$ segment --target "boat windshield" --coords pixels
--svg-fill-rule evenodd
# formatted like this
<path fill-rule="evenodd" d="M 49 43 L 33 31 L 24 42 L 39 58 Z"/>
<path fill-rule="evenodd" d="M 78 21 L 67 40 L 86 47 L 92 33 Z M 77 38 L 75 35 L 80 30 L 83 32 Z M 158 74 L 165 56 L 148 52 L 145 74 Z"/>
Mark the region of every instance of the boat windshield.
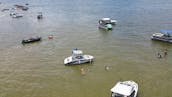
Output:
<path fill-rule="evenodd" d="M 84 57 L 82 56 L 75 56 L 76 59 L 82 59 Z"/>

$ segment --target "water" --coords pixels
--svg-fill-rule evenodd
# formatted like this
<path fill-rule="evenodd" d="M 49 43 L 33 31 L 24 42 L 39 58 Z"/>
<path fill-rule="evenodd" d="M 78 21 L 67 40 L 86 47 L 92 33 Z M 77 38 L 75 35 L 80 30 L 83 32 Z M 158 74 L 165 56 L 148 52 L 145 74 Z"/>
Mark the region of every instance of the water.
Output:
<path fill-rule="evenodd" d="M 8 7 L 14 4 L 22 4 L 29 3 L 30 9 L 26 12 L 22 12 L 25 16 L 19 19 L 11 19 L 8 12 L 0 12 L 0 82 L 0 97 L 110 97 L 110 90 L 118 81 L 133 80 L 139 84 L 139 90 L 138 97 L 171 97 L 172 77 L 171 78 L 172 70 L 172 62 L 170 61 L 172 54 L 172 48 L 171 44 L 153 41 L 150 40 L 150 36 L 155 32 L 157 32 L 161 29 L 171 29 L 172 25 L 172 13 L 172 0 L 124 0 L 126 1 L 120 0 L 73 0 L 71 1 L 63 0 L 1 0 L 0 9 Z M 95 60 L 93 64 L 89 64 L 73 66 L 64 66 L 63 62 L 64 58 L 71 55 L 71 50 L 77 47 L 83 51 L 83 52 L 94 56 Z M 98 20 L 103 17 L 110 17 L 117 20 L 118 24 L 114 28 L 114 30 L 106 32 L 98 29 Z M 25 45 L 26 46 L 21 45 L 21 40 L 26 37 L 37 36 L 42 36 L 43 41 L 37 43 Z M 168 55 L 164 58 L 158 60 L 157 55 L 158 51 L 163 55 L 164 49 L 168 49 Z M 36 19 L 37 12 L 43 12 L 44 18 L 40 21 Z M 54 39 L 49 41 L 48 37 L 50 34 L 54 35 Z M 86 75 L 81 74 L 81 68 L 86 69 Z M 111 66 L 108 71 L 104 70 L 106 65 Z"/>

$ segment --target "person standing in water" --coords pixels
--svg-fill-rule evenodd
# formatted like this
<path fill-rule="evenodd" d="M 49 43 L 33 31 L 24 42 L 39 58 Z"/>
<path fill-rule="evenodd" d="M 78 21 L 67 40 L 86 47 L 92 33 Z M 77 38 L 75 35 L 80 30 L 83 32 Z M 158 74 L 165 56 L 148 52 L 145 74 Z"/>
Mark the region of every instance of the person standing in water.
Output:
<path fill-rule="evenodd" d="M 164 57 L 167 56 L 167 49 L 165 49 L 164 53 Z"/>

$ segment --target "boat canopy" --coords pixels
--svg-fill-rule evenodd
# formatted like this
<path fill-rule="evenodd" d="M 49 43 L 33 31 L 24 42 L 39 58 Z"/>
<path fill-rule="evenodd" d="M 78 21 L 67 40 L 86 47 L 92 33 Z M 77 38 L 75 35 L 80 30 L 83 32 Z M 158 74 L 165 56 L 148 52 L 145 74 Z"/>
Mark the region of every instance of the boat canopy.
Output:
<path fill-rule="evenodd" d="M 102 18 L 99 22 L 101 21 L 102 22 L 106 24 L 107 23 L 111 23 L 111 19 L 109 18 Z"/>
<path fill-rule="evenodd" d="M 170 36 L 172 35 L 172 30 L 161 30 L 159 31 L 165 35 Z"/>
<path fill-rule="evenodd" d="M 102 18 L 102 20 L 106 21 L 110 21 L 112 19 L 108 18 Z"/>
<path fill-rule="evenodd" d="M 116 84 L 111 90 L 111 92 L 116 93 L 127 96 L 131 95 L 131 94 L 134 90 L 132 86 L 126 85 L 120 82 Z"/>

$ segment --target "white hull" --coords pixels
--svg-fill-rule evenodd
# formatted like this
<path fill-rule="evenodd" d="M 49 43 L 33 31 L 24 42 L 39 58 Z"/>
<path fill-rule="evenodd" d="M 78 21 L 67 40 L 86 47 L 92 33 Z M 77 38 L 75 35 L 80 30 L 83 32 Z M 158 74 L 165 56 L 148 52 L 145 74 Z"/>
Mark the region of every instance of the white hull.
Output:
<path fill-rule="evenodd" d="M 151 37 L 152 40 L 159 40 L 160 41 L 172 43 L 172 37 L 170 36 L 165 35 L 161 33 L 154 33 Z"/>
<path fill-rule="evenodd" d="M 160 41 L 172 43 L 172 38 L 166 38 L 153 36 L 150 38 L 153 40 L 159 40 Z"/>
<path fill-rule="evenodd" d="M 82 58 L 73 58 L 73 56 L 72 56 L 65 58 L 64 63 L 66 65 L 77 64 L 90 63 L 93 61 L 94 57 L 90 55 L 83 55 Z"/>

